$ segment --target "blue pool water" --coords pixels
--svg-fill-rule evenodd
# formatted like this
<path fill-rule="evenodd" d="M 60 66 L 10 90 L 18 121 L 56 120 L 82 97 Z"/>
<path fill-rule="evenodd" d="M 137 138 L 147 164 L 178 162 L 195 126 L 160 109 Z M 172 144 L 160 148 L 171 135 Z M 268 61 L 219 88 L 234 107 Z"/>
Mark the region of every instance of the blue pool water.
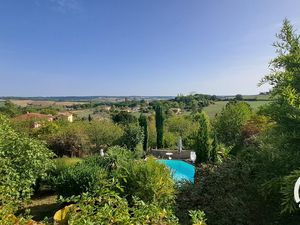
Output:
<path fill-rule="evenodd" d="M 177 181 L 181 181 L 186 180 L 193 182 L 194 182 L 195 167 L 192 165 L 180 160 L 157 160 L 160 162 L 164 164 L 170 169 L 173 174 L 173 178 Z"/>

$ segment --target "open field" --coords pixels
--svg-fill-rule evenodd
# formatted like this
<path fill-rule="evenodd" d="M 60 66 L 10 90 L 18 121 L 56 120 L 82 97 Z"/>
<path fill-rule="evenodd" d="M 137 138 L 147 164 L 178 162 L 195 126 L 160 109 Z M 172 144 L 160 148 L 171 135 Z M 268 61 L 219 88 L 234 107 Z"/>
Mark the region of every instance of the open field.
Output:
<path fill-rule="evenodd" d="M 81 104 L 85 104 L 85 102 L 73 102 L 67 101 L 63 102 L 57 101 L 44 101 L 26 100 L 11 100 L 11 102 L 22 107 L 29 106 L 27 105 L 40 106 L 46 107 L 49 106 L 69 106 Z"/>
<path fill-rule="evenodd" d="M 270 95 L 266 94 L 260 94 L 256 95 L 242 95 L 243 99 L 246 100 L 253 100 L 262 101 L 266 101 L 270 99 Z M 219 96 L 217 97 L 221 99 L 222 100 L 231 100 L 235 99 L 236 95 L 228 95 L 226 96 Z"/>
<path fill-rule="evenodd" d="M 255 99 L 260 101 L 264 101 L 264 100 L 266 101 L 270 99 L 270 96 L 268 95 L 243 95 L 243 98 L 246 99 Z"/>
<path fill-rule="evenodd" d="M 204 108 L 204 110 L 208 115 L 210 118 L 214 118 L 215 115 L 221 111 L 224 106 L 229 102 L 227 101 L 219 101 L 214 104 L 209 105 L 209 106 Z M 259 107 L 271 101 L 244 101 L 247 102 L 256 112 L 259 108 Z"/>
<path fill-rule="evenodd" d="M 106 119 L 110 118 L 110 114 L 107 112 L 101 112 L 93 113 L 95 112 L 95 108 L 89 108 L 91 109 L 86 109 L 76 110 L 70 111 L 73 113 L 79 118 L 83 118 L 87 119 L 89 115 L 91 115 L 93 119 L 98 120 Z"/>

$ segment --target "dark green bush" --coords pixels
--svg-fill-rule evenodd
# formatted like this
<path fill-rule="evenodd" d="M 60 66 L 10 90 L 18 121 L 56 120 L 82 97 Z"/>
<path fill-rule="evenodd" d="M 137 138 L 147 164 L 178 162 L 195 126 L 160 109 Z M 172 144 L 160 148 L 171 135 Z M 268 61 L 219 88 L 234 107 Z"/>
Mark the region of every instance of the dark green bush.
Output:
<path fill-rule="evenodd" d="M 64 197 L 68 197 L 74 195 L 79 195 L 85 192 L 92 192 L 96 190 L 101 187 L 102 181 L 106 179 L 107 174 L 103 168 L 94 163 L 81 162 L 73 166 L 67 168 L 61 171 L 61 172 L 58 176 L 53 178 L 53 184 L 57 193 L 58 194 Z"/>
<path fill-rule="evenodd" d="M 180 191 L 177 197 L 177 214 L 183 222 L 188 221 L 188 210 L 203 210 L 207 217 L 209 225 L 217 225 L 240 224 L 242 225 L 251 224 L 252 219 L 250 216 L 251 204 L 256 192 L 254 184 L 251 183 L 251 171 L 247 165 L 237 160 L 224 161 L 220 166 L 202 166 L 201 169 L 199 183 L 193 184 L 190 183 L 184 184 L 180 187 Z"/>

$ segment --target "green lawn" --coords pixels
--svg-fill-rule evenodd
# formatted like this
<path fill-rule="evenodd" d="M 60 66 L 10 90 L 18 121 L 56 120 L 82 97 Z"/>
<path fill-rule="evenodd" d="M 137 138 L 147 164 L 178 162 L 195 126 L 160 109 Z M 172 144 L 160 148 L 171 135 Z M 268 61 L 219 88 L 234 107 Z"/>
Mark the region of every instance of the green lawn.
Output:
<path fill-rule="evenodd" d="M 219 102 L 215 102 L 215 104 L 212 104 L 207 107 L 204 108 L 204 110 L 208 115 L 210 118 L 214 118 L 215 115 L 221 111 L 224 106 L 229 102 L 227 101 L 217 101 Z M 257 111 L 259 108 L 261 106 L 269 102 L 270 101 L 245 101 L 255 110 L 253 111 Z"/>

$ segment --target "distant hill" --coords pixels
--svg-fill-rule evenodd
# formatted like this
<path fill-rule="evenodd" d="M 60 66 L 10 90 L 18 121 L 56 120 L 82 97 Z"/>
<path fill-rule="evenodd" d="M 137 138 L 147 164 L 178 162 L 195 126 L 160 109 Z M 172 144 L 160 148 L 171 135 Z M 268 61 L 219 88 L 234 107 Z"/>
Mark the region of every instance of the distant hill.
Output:
<path fill-rule="evenodd" d="M 256 95 L 242 95 L 243 99 L 246 101 L 266 101 L 270 100 L 270 95 L 268 94 L 260 94 Z M 234 99 L 236 95 L 228 95 L 226 96 L 217 96 L 219 99 L 224 100 L 230 100 Z"/>
<path fill-rule="evenodd" d="M 0 99 L 5 100 L 27 100 L 38 101 L 42 101 L 71 102 L 85 102 L 89 101 L 110 100 L 112 99 L 117 100 L 124 100 L 125 102 L 125 99 L 130 100 L 143 100 L 141 99 L 150 100 L 166 100 L 171 99 L 176 97 L 174 96 L 50 96 L 44 97 L 40 96 L 34 97 L 28 97 L 8 96 L 2 96 L 4 97 L 0 97 Z"/>

